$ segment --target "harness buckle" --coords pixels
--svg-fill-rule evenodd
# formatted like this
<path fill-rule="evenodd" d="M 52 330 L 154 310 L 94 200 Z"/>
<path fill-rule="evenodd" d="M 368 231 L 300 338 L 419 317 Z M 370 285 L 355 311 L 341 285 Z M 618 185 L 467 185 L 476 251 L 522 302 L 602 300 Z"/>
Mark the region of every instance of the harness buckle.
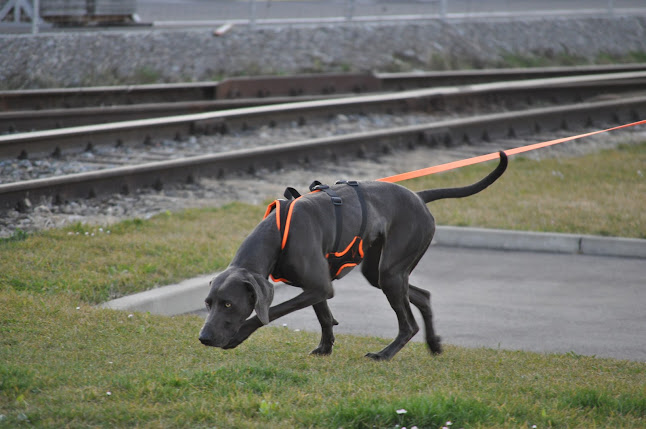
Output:
<path fill-rule="evenodd" d="M 329 187 L 328 185 L 324 184 L 323 184 L 317 180 L 314 180 L 309 187 L 310 191 L 321 190 L 328 189 Z"/>
<path fill-rule="evenodd" d="M 342 199 L 340 197 L 336 196 L 331 196 L 330 198 L 334 205 L 339 206 L 343 205 L 342 204 Z"/>

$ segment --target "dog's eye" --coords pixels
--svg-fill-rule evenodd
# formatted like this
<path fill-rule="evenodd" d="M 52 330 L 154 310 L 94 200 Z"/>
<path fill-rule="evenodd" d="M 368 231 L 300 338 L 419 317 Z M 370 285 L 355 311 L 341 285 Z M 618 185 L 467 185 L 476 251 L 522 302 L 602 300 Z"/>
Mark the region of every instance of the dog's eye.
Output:
<path fill-rule="evenodd" d="M 206 309 L 209 310 L 210 310 L 211 306 L 211 304 L 209 300 L 207 300 L 205 301 Z"/>
<path fill-rule="evenodd" d="M 233 305 L 229 302 L 227 302 L 224 304 L 225 308 L 229 308 Z"/>

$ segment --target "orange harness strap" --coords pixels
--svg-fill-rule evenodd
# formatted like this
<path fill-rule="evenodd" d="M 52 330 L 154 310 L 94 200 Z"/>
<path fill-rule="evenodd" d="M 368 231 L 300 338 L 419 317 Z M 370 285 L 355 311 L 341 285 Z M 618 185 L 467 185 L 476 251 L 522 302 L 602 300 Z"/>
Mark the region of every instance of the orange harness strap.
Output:
<path fill-rule="evenodd" d="M 353 187 L 356 191 L 361 204 L 362 214 L 362 222 L 359 235 L 355 236 L 348 246 L 345 249 L 338 252 L 331 252 L 325 255 L 329 266 L 331 279 L 335 279 L 342 275 L 345 270 L 359 264 L 364 256 L 362 235 L 365 229 L 366 221 L 366 211 L 364 198 L 357 182 L 336 182 L 346 184 Z M 281 235 L 281 254 L 285 249 L 289 235 L 293 211 L 296 201 L 301 197 L 299 193 L 297 198 L 285 200 L 283 199 L 276 200 L 269 204 L 264 215 L 263 219 L 268 217 L 271 213 L 275 211 L 276 221 L 277 228 Z M 341 232 L 339 212 L 339 207 L 342 203 L 340 198 L 335 195 L 331 199 L 335 206 L 335 213 L 337 217 L 337 237 L 335 241 L 339 241 Z M 270 276 L 274 281 L 280 281 L 291 284 L 289 280 L 285 279 L 278 268 L 280 264 L 277 262 Z M 326 189 L 322 187 L 314 187 L 312 193 L 319 192 Z"/>

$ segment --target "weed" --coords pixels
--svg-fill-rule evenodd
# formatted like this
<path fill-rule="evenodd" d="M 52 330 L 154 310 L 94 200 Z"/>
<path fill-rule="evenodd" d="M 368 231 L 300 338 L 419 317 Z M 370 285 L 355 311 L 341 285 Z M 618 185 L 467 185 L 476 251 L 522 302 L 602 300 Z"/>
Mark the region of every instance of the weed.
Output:
<path fill-rule="evenodd" d="M 5 238 L 0 238 L 0 245 L 3 243 L 22 241 L 26 240 L 27 239 L 29 235 L 27 232 L 20 229 L 16 229 L 9 237 Z"/>

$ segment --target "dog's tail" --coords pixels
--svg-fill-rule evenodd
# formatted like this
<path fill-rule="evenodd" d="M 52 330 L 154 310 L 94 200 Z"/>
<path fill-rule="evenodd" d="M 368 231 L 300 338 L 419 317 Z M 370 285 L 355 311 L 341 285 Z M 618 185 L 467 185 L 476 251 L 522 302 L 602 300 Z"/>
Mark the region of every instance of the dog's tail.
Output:
<path fill-rule="evenodd" d="M 426 203 L 441 199 L 454 198 L 461 198 L 473 195 L 483 190 L 495 182 L 503 174 L 507 167 L 508 163 L 507 155 L 503 152 L 499 151 L 500 161 L 494 171 L 478 182 L 468 186 L 455 188 L 443 188 L 427 190 L 417 192 L 417 195 Z"/>

